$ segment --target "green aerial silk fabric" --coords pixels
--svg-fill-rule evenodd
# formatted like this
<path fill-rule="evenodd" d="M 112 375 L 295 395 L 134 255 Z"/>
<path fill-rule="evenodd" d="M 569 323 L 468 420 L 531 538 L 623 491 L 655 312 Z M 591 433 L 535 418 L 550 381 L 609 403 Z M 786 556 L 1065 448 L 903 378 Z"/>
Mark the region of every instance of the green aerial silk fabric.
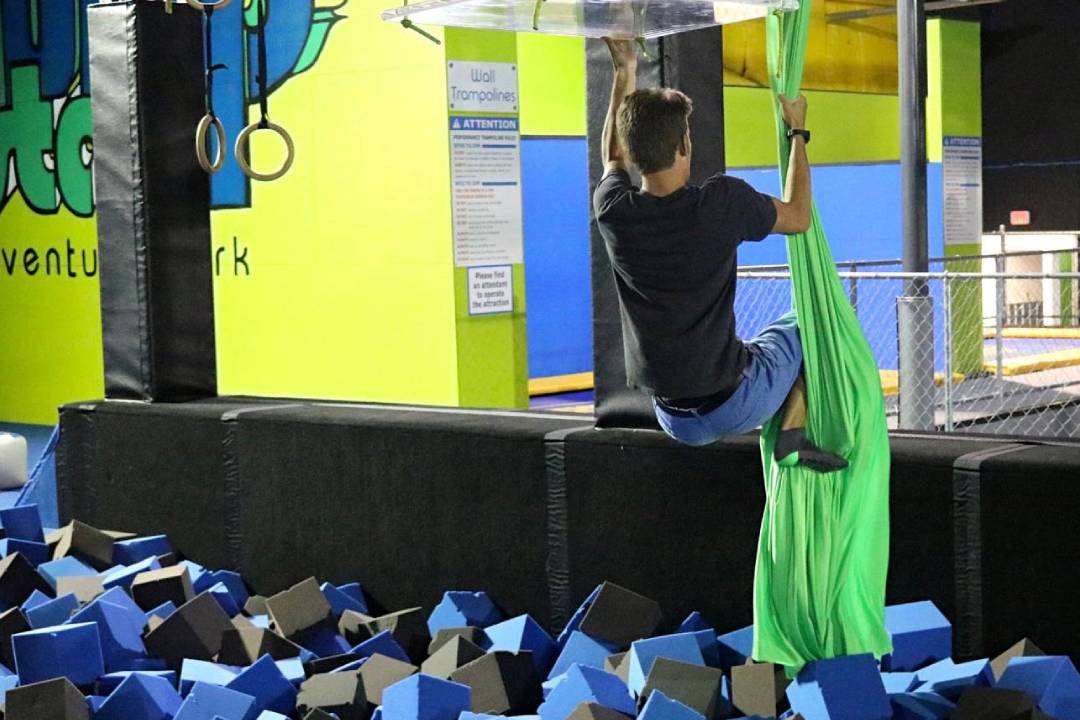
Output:
<path fill-rule="evenodd" d="M 801 333 L 808 404 L 807 434 L 815 444 L 846 457 L 851 465 L 844 471 L 824 475 L 801 467 L 780 467 L 773 458 L 773 448 L 779 429 L 779 415 L 764 428 L 761 443 L 767 501 L 759 540 L 754 599 L 754 659 L 785 666 L 790 676 L 812 660 L 870 652 L 878 657 L 891 651 L 891 641 L 884 628 L 884 599 L 888 566 L 890 454 L 882 391 L 875 361 L 840 279 L 815 205 L 809 231 L 787 239 L 794 305 Z M 799 11 L 771 14 L 767 21 L 768 54 L 773 91 L 794 99 L 800 93 L 812 0 L 803 0 Z M 777 124 L 782 178 L 786 178 L 790 147 L 777 104 Z"/>

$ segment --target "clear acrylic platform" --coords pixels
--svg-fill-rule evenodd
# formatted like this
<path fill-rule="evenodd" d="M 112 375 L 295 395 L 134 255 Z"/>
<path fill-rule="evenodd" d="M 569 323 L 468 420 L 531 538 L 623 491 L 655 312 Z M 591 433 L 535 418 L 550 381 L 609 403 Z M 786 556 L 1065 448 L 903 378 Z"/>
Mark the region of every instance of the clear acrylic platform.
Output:
<path fill-rule="evenodd" d="M 386 10 L 382 15 L 383 20 L 394 22 L 406 20 L 419 24 L 590 37 L 653 38 L 691 30 L 764 17 L 771 9 L 794 10 L 799 6 L 798 0 L 561 0 L 543 0 L 537 13 L 537 0 L 427 0 Z"/>

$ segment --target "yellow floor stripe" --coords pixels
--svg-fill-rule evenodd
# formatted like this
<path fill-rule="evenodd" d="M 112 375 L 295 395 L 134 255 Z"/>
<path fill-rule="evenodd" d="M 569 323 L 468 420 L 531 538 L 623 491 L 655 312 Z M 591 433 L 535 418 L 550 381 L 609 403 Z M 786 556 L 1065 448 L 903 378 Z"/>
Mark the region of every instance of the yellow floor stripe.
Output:
<path fill-rule="evenodd" d="M 898 394 L 899 390 L 899 374 L 897 370 L 884 370 L 879 370 L 884 396 L 894 396 Z M 935 373 L 934 379 L 937 386 L 943 386 L 945 377 L 943 373 Z M 964 380 L 964 375 L 960 373 L 953 373 L 954 383 L 958 383 Z"/>
<path fill-rule="evenodd" d="M 1013 376 L 1066 367 L 1080 366 L 1080 348 L 1025 356 L 1018 359 L 1004 361 L 1002 366 L 1004 376 Z M 983 367 L 986 372 L 992 373 L 996 371 L 996 362 L 984 362 Z"/>
<path fill-rule="evenodd" d="M 594 375 L 591 371 L 583 373 L 535 378 L 528 380 L 529 396 L 549 395 L 590 390 L 594 388 Z"/>
<path fill-rule="evenodd" d="M 1070 327 L 1034 327 L 1032 328 L 1004 328 L 1001 335 L 1005 338 L 1020 339 L 1080 339 L 1080 328 Z M 996 336 L 994 329 L 984 329 L 984 339 L 992 339 Z"/>

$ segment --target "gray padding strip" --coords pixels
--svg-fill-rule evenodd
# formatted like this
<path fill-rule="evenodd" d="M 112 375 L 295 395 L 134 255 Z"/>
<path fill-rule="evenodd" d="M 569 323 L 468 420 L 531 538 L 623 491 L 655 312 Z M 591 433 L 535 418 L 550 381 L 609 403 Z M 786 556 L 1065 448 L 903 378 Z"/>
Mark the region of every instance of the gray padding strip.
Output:
<path fill-rule="evenodd" d="M 956 597 L 956 616 L 954 620 L 954 650 L 958 658 L 972 658 L 980 656 L 984 652 L 983 573 L 982 515 L 981 494 L 981 468 L 983 463 L 990 459 L 1033 448 L 1031 444 L 1005 444 L 967 454 L 956 459 L 953 466 L 954 577 Z"/>
<path fill-rule="evenodd" d="M 547 492 L 547 514 L 548 552 L 546 568 L 550 610 L 550 630 L 555 634 L 569 619 L 571 611 L 571 598 L 568 541 L 568 510 L 565 438 L 571 434 L 585 430 L 593 430 L 594 426 L 584 426 L 556 431 L 548 434 L 544 437 Z"/>

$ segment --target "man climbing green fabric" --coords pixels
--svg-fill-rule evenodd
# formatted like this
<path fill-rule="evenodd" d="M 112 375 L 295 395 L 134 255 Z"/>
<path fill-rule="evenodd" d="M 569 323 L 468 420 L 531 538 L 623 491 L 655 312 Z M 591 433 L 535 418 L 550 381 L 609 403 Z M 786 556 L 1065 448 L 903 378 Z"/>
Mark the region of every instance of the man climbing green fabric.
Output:
<path fill-rule="evenodd" d="M 811 222 L 810 172 L 806 153 L 805 98 L 781 99 L 784 120 L 793 140 L 785 201 L 758 193 L 743 181 L 718 173 L 700 186 L 689 184 L 692 149 L 688 120 L 693 105 L 689 97 L 673 89 L 636 90 L 636 56 L 632 41 L 607 40 L 616 71 L 602 145 L 604 173 L 594 195 L 595 215 L 610 258 L 620 302 L 628 383 L 652 394 L 657 420 L 668 435 L 688 445 L 702 445 L 758 428 L 782 410 L 780 430 L 773 450 L 777 462 L 784 466 L 800 465 L 827 473 L 848 467 L 845 459 L 811 444 L 806 432 L 807 411 L 802 348 L 794 314 L 785 315 L 745 344 L 735 334 L 736 247 L 743 241 L 759 241 L 772 233 L 805 233 Z M 631 163 L 642 175 L 641 189 L 632 185 L 627 166 Z"/>

